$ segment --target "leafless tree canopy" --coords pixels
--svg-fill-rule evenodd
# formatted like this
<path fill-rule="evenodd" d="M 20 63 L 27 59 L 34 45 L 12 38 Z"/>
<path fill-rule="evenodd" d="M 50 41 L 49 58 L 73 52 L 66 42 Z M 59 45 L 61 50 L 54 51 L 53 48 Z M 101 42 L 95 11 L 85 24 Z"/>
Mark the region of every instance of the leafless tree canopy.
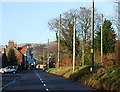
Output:
<path fill-rule="evenodd" d="M 88 41 L 90 41 L 91 24 L 91 8 L 81 7 L 79 8 L 81 9 L 73 9 L 66 12 L 62 13 L 61 24 L 61 28 L 59 28 L 59 24 L 60 18 L 56 18 L 51 20 L 48 22 L 48 27 L 49 25 L 50 30 L 52 30 L 56 32 L 56 39 L 57 37 L 57 31 L 60 30 L 60 41 L 62 46 L 65 47 L 65 50 L 70 53 L 71 56 L 72 52 L 72 48 L 73 34 L 73 27 L 74 23 L 73 20 L 75 16 L 76 20 L 76 56 L 81 53 L 81 49 L 85 49 L 80 47 L 83 45 L 83 41 L 85 45 Z M 97 31 L 97 26 L 99 23 L 99 17 L 95 9 L 95 28 Z"/>

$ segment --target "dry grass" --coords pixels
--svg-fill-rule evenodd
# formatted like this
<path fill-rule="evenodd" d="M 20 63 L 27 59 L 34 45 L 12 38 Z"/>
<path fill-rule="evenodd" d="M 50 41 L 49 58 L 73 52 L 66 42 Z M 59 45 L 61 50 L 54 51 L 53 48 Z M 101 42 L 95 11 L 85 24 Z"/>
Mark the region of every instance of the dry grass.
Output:
<path fill-rule="evenodd" d="M 115 91 L 120 92 L 120 67 L 114 66 L 105 66 L 107 67 L 99 66 L 95 66 L 94 71 L 91 73 L 89 69 L 90 69 L 90 66 L 77 66 L 75 72 L 72 72 L 72 67 L 62 67 L 55 69 L 57 68 L 50 69 L 46 71 L 49 72 L 53 74 L 59 75 L 72 80 L 77 81 L 78 81 L 83 84 L 92 88 L 101 89 L 99 90 L 104 90 Z"/>

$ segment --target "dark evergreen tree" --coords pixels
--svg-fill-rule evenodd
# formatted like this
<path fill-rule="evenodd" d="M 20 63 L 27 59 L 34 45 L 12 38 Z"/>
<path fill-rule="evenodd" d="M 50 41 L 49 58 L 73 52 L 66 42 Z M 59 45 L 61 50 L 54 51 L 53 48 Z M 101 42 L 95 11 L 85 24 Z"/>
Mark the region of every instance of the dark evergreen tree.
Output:
<path fill-rule="evenodd" d="M 115 46 L 116 38 L 115 40 L 116 36 L 114 29 L 112 28 L 112 24 L 110 20 L 105 20 L 103 24 L 103 52 L 104 54 L 111 53 L 115 51 L 114 48 L 115 50 Z M 100 27 L 98 32 L 96 32 L 95 43 L 95 49 L 98 49 L 100 52 L 101 48 L 101 34 Z"/>
<path fill-rule="evenodd" d="M 16 56 L 13 48 L 10 48 L 9 52 L 8 53 L 8 59 L 9 65 L 16 65 L 17 63 L 17 57 Z"/>

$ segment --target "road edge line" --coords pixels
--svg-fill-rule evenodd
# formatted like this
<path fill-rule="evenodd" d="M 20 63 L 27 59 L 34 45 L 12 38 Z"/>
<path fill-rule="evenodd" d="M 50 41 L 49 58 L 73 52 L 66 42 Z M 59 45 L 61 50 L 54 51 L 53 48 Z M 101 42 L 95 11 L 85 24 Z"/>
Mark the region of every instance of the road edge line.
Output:
<path fill-rule="evenodd" d="M 4 86 L 1 88 L 0 87 L 0 91 L 1 91 L 13 83 L 18 79 L 20 78 L 18 77 L 12 81 L 8 83 Z"/>

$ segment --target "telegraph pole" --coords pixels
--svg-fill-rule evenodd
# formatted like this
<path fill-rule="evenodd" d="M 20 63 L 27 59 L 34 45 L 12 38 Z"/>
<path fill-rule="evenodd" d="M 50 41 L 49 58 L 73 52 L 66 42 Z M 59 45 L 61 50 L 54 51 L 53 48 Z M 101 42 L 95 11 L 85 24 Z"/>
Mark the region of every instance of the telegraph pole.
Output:
<path fill-rule="evenodd" d="M 120 40 L 120 1 L 118 1 L 118 40 Z"/>
<path fill-rule="evenodd" d="M 45 63 L 44 58 L 44 44 L 43 46 L 43 68 Z"/>
<path fill-rule="evenodd" d="M 120 64 L 119 62 L 120 60 L 120 56 L 119 58 L 120 51 L 119 47 L 120 41 L 119 43 L 120 39 L 120 1 L 118 1 L 118 37 L 117 50 L 117 60 L 118 64 Z"/>
<path fill-rule="evenodd" d="M 90 70 L 92 73 L 94 66 L 94 0 L 92 1 L 92 5 L 91 18 L 91 23 L 92 27 L 90 28 L 92 28 L 91 33 L 91 58 L 92 64 Z"/>
<path fill-rule="evenodd" d="M 101 14 L 101 63 L 102 63 L 103 51 L 103 14 Z"/>
<path fill-rule="evenodd" d="M 60 15 L 59 24 L 58 37 L 58 67 L 60 67 L 60 36 L 61 24 L 61 13 Z"/>
<path fill-rule="evenodd" d="M 48 47 L 47 52 L 48 55 L 47 56 L 48 61 L 47 59 L 48 63 L 47 61 L 47 68 L 49 68 L 49 38 L 48 41 L 48 45 L 47 49 Z"/>
<path fill-rule="evenodd" d="M 74 16 L 74 22 L 73 35 L 73 73 L 75 70 L 75 37 L 76 31 L 75 33 L 76 29 L 76 18 Z"/>

